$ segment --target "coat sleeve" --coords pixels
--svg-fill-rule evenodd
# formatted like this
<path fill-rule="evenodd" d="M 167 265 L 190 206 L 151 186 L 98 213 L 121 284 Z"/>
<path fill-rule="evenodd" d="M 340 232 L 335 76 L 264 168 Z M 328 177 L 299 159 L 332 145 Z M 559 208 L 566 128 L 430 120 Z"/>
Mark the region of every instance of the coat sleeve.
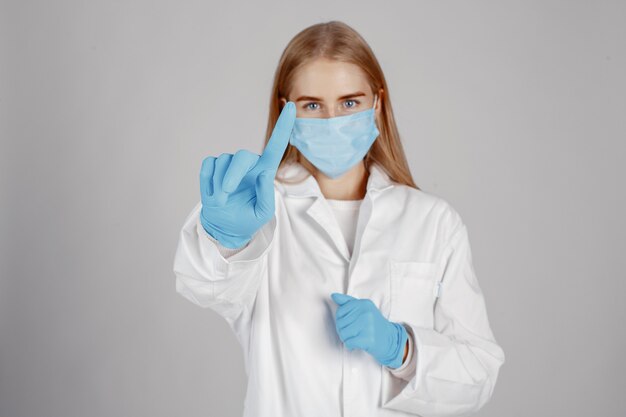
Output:
<path fill-rule="evenodd" d="M 267 255 L 274 240 L 276 225 L 276 216 L 257 231 L 245 247 L 237 252 L 220 250 L 219 245 L 204 229 L 199 218 L 202 203 L 198 203 L 186 219 L 180 233 L 173 268 L 176 278 L 176 291 L 191 302 L 203 308 L 210 308 L 222 316 L 233 328 L 238 321 L 240 327 L 245 319 L 242 314 L 250 315 L 261 280 L 267 273 Z"/>
<path fill-rule="evenodd" d="M 440 282 L 439 295 L 434 304 L 434 328 L 427 328 L 410 325 L 414 338 L 414 352 L 416 363 L 415 375 L 407 382 L 391 377 L 389 373 L 384 373 L 382 407 L 426 417 L 456 416 L 475 412 L 484 406 L 492 396 L 500 368 L 505 360 L 504 352 L 495 339 L 490 327 L 484 298 L 474 270 L 467 228 L 455 212 L 456 222 L 450 237 L 442 250 L 440 259 L 442 272 L 438 277 Z"/>

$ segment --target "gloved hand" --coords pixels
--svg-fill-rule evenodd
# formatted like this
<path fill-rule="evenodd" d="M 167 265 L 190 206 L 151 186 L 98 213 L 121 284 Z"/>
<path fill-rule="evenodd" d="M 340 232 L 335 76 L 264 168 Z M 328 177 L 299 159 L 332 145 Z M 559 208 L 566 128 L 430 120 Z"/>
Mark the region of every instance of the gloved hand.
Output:
<path fill-rule="evenodd" d="M 339 293 L 334 293 L 330 295 L 339 306 L 336 313 L 336 329 L 341 339 L 350 351 L 357 348 L 367 351 L 382 365 L 397 369 L 402 363 L 408 333 L 402 324 L 388 321 L 370 299 L 359 299 Z"/>
<path fill-rule="evenodd" d="M 280 114 L 268 143 L 261 156 L 245 150 L 239 150 L 234 154 L 222 153 L 219 157 L 209 156 L 203 160 L 200 175 L 200 189 L 202 206 L 200 214 L 200 221 L 205 230 L 225 247 L 233 249 L 242 247 L 250 241 L 253 234 L 273 217 L 275 211 L 274 180 L 279 164 L 287 147 L 296 116 L 295 103 L 287 102 Z"/>

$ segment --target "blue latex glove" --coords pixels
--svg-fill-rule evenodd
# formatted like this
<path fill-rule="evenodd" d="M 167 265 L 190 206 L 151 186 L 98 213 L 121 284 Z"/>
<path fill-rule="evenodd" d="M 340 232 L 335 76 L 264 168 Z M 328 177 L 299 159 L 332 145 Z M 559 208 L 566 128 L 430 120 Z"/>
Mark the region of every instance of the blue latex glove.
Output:
<path fill-rule="evenodd" d="M 330 295 L 339 306 L 336 313 L 336 329 L 341 339 L 349 350 L 357 348 L 367 351 L 382 365 L 397 369 L 402 363 L 405 347 L 408 337 L 408 333 L 402 324 L 388 321 L 370 299 L 359 299 L 339 293 L 334 293 Z"/>
<path fill-rule="evenodd" d="M 205 230 L 225 247 L 233 249 L 242 247 L 250 241 L 253 234 L 273 217 L 275 210 L 274 179 L 280 162 L 287 147 L 296 116 L 295 103 L 287 102 L 280 114 L 268 143 L 261 156 L 245 150 L 240 150 L 234 154 L 222 153 L 219 157 L 209 156 L 203 160 L 200 175 L 200 188 L 202 207 L 200 214 L 200 221 Z"/>

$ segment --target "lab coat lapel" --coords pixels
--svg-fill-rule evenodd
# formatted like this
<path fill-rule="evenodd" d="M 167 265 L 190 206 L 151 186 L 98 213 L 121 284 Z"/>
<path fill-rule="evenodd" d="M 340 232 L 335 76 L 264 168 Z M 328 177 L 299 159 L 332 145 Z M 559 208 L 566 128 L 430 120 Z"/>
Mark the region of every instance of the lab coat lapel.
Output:
<path fill-rule="evenodd" d="M 347 245 L 337 221 L 316 180 L 303 165 L 297 162 L 293 162 L 288 165 L 282 167 L 278 176 L 290 179 L 305 178 L 299 182 L 293 183 L 281 183 L 287 195 L 294 197 L 316 197 L 306 212 L 324 231 L 329 237 L 343 258 L 349 263 L 351 259 Z M 377 194 L 393 186 L 393 182 L 379 165 L 374 162 L 370 167 L 366 195 L 360 210 L 355 239 L 355 243 L 352 257 L 354 261 L 359 255 L 361 244 L 361 237 L 366 228 L 372 213 L 374 200 Z"/>
<path fill-rule="evenodd" d="M 355 266 L 359 259 L 362 251 L 364 237 L 372 237 L 366 236 L 365 232 L 369 230 L 368 228 L 374 209 L 379 206 L 376 203 L 377 199 L 383 191 L 393 187 L 395 184 L 381 167 L 374 162 L 370 167 L 366 194 L 360 207 L 355 235 L 354 246 L 348 274 L 351 278 Z M 350 279 L 349 282 L 353 281 Z"/>
<path fill-rule="evenodd" d="M 306 211 L 307 214 L 323 228 L 343 258 L 348 262 L 350 261 L 350 254 L 345 240 L 340 228 L 328 203 L 322 195 L 318 195 L 313 203 Z"/>

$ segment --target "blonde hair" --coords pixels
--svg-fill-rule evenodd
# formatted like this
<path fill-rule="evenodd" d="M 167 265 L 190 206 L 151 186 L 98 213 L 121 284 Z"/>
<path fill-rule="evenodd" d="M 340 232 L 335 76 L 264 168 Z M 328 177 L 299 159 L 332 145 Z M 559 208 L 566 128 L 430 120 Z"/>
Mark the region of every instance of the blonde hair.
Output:
<path fill-rule="evenodd" d="M 267 144 L 282 109 L 281 97 L 287 99 L 291 88 L 291 83 L 298 68 L 313 60 L 321 57 L 357 65 L 366 73 L 372 91 L 379 94 L 381 109 L 380 119 L 377 119 L 377 126 L 380 134 L 364 158 L 365 168 L 369 171 L 370 164 L 374 161 L 381 165 L 392 180 L 420 190 L 414 182 L 409 168 L 392 111 L 387 85 L 381 68 L 373 52 L 362 36 L 345 23 L 338 21 L 330 21 L 312 25 L 298 33 L 285 48 L 280 59 L 274 76 L 265 144 Z M 289 143 L 278 168 L 291 161 L 302 161 L 300 151 Z"/>

